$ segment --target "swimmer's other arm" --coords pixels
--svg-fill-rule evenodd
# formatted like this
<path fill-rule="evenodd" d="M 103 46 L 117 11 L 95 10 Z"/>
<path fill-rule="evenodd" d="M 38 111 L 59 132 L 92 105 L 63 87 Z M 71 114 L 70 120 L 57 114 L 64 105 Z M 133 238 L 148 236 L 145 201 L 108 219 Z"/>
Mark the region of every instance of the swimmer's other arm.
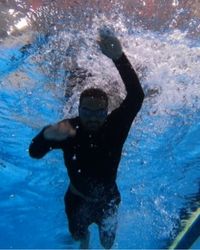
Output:
<path fill-rule="evenodd" d="M 29 148 L 29 152 L 30 156 L 37 159 L 41 158 L 47 153 L 51 150 L 54 149 L 62 148 L 63 140 L 64 142 L 67 138 L 75 136 L 76 132 L 76 131 L 71 125 L 68 120 L 64 120 L 54 125 L 50 125 L 42 129 L 42 130 L 32 141 Z"/>

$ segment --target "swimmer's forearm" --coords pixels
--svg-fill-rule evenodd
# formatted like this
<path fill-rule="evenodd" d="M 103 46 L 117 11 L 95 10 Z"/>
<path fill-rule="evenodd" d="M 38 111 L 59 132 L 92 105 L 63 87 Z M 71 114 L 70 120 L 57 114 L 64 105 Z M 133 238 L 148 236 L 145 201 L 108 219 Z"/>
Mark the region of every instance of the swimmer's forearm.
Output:
<path fill-rule="evenodd" d="M 29 153 L 31 157 L 38 159 L 42 158 L 45 154 L 49 152 L 52 145 L 49 144 L 50 141 L 46 140 L 43 135 L 44 131 L 47 127 L 44 127 L 41 132 L 33 138 L 29 147 Z"/>
<path fill-rule="evenodd" d="M 137 75 L 131 64 L 124 53 L 123 53 L 120 58 L 116 59 L 118 60 L 113 60 L 114 63 L 117 68 L 124 83 L 127 91 L 127 95 L 131 95 L 134 99 L 136 96 L 137 100 L 139 97 L 143 102 L 144 97 L 144 93 L 142 87 L 140 83 Z"/>
<path fill-rule="evenodd" d="M 68 120 L 64 120 L 54 125 L 50 125 L 43 128 L 41 132 L 35 137 L 33 139 L 29 147 L 29 152 L 30 156 L 37 159 L 41 158 L 47 153 L 53 149 L 63 148 L 62 147 L 62 141 L 66 139 L 75 135 L 76 133 L 75 129 L 72 127 Z"/>

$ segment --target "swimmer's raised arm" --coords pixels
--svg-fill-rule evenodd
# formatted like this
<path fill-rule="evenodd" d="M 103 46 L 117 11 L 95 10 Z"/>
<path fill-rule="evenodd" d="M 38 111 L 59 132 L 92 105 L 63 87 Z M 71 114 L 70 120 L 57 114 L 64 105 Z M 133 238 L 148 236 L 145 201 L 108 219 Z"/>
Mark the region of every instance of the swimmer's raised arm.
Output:
<path fill-rule="evenodd" d="M 125 85 L 127 93 L 126 100 L 132 101 L 134 106 L 135 106 L 135 112 L 136 114 L 139 110 L 143 101 L 144 97 L 144 93 L 142 87 L 140 83 L 137 75 L 131 64 L 124 53 L 123 53 L 121 44 L 117 37 L 111 32 L 107 31 L 101 30 L 100 30 L 98 43 L 103 54 L 112 59 L 119 72 L 122 79 Z"/>
<path fill-rule="evenodd" d="M 119 144 L 124 143 L 126 139 L 132 123 L 134 119 L 139 111 L 142 105 L 144 98 L 144 93 L 138 77 L 134 69 L 123 51 L 119 40 L 110 32 L 106 33 L 100 34 L 100 38 L 99 43 L 102 53 L 111 59 L 115 65 L 122 79 L 126 89 L 127 93 L 126 97 L 118 108 L 112 111 L 107 120 L 109 124 L 113 126 L 116 136 L 114 141 Z M 115 124 L 115 126 L 112 125 Z"/>

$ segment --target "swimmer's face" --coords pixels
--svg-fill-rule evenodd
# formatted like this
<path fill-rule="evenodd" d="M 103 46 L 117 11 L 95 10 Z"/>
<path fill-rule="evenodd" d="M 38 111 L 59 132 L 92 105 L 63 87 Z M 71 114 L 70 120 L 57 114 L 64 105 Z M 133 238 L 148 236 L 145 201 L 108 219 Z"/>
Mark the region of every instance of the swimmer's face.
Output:
<path fill-rule="evenodd" d="M 79 115 L 81 122 L 86 130 L 95 132 L 96 131 L 103 125 L 106 119 L 107 115 L 107 105 L 105 100 L 98 97 L 84 97 L 81 102 L 79 108 Z"/>

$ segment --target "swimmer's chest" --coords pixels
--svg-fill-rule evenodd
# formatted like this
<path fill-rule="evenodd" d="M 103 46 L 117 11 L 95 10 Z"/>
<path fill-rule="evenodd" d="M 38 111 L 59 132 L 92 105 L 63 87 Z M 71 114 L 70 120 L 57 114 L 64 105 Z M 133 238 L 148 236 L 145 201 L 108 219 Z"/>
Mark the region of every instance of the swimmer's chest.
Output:
<path fill-rule="evenodd" d="M 96 133 L 85 133 L 81 130 L 77 130 L 77 134 L 74 138 L 70 138 L 68 145 L 64 150 L 68 156 L 67 158 L 70 160 L 69 158 L 73 158 L 79 161 L 84 162 L 91 162 L 99 163 L 104 161 L 108 161 L 114 154 L 116 154 L 117 149 L 117 145 L 114 146 L 114 138 L 112 138 L 112 133 L 107 133 L 109 132 L 103 129 Z"/>

